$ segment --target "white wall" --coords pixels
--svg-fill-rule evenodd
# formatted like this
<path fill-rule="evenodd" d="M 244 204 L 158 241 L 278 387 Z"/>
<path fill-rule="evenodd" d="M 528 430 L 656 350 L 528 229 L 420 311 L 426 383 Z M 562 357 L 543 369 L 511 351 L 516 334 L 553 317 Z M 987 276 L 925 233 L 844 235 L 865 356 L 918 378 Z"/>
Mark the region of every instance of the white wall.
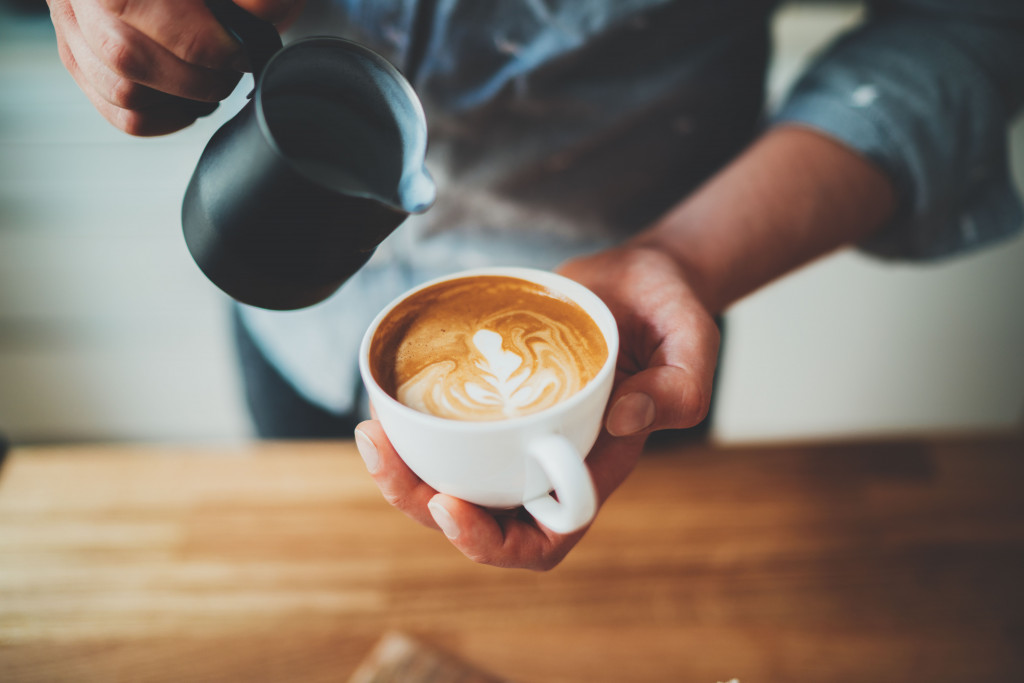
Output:
<path fill-rule="evenodd" d="M 181 241 L 178 214 L 182 192 L 204 143 L 224 119 L 239 108 L 239 92 L 219 112 L 182 133 L 155 140 L 136 140 L 118 133 L 97 115 L 59 63 L 47 24 L 0 16 L 0 429 L 17 441 L 80 439 L 215 439 L 244 437 L 248 432 L 226 321 L 226 300 L 196 270 Z M 728 442 L 950 430 L 1003 429 L 1019 420 L 1024 406 L 1024 311 L 1024 243 L 1018 243 L 942 266 L 891 268 L 849 252 L 824 260 L 738 304 L 731 313 L 715 423 L 717 438 Z M 772 71 L 772 93 L 780 93 L 811 50 L 854 16 L 847 7 L 828 5 L 813 10 L 783 11 L 777 24 L 787 43 Z M 1018 168 L 1024 167 L 1024 136 L 1017 135 Z"/>

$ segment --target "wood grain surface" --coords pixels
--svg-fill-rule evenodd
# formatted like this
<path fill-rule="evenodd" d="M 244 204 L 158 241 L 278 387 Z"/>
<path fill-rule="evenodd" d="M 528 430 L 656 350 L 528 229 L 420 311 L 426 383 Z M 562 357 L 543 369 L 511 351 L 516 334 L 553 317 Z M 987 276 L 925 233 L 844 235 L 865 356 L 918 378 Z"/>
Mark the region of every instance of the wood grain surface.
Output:
<path fill-rule="evenodd" d="M 551 681 L 836 682 L 858 681 L 1000 682 L 1024 680 L 1024 446 L 1020 439 L 875 443 L 732 449 L 680 445 L 651 448 L 634 474 L 603 509 L 590 533 L 559 568 L 546 574 L 475 566 L 450 547 L 443 537 L 408 520 L 383 502 L 350 442 L 221 446 L 86 446 L 13 449 L 0 474 L 0 681 L 346 681 L 386 633 L 399 631 L 498 677 L 522 683 Z"/>

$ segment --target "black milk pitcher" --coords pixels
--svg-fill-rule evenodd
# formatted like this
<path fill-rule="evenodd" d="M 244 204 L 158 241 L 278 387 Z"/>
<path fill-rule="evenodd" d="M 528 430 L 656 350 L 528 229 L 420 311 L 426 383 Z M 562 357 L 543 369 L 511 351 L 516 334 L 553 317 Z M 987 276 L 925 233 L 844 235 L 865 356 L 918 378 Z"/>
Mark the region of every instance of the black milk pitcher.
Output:
<path fill-rule="evenodd" d="M 206 3 L 229 32 L 246 48 L 256 84 L 245 107 L 213 135 L 199 160 L 183 199 L 182 222 L 186 245 L 201 270 L 219 288 L 240 302 L 268 309 L 287 310 L 310 306 L 330 296 L 369 259 L 378 244 L 410 214 L 424 212 L 433 203 L 437 190 L 424 165 L 428 131 L 422 107 L 410 84 L 394 66 L 366 47 L 334 36 L 303 39 L 283 47 L 276 29 L 226 0 L 210 0 Z"/>

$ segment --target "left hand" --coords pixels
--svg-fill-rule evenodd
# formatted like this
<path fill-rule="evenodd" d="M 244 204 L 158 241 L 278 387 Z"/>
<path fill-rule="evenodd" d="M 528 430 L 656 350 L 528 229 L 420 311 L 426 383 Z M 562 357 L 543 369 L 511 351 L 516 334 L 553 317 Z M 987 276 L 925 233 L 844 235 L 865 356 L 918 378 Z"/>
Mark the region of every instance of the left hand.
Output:
<path fill-rule="evenodd" d="M 702 421 L 708 411 L 720 336 L 712 318 L 691 288 L 683 271 L 671 257 L 654 249 L 625 246 L 567 262 L 558 271 L 592 289 L 609 307 L 618 323 L 621 341 L 616 380 L 605 419 L 605 428 L 585 461 L 594 482 L 600 506 L 626 478 L 638 460 L 647 436 L 654 430 L 691 427 Z M 389 503 L 426 526 L 443 531 L 453 545 L 473 561 L 496 566 L 547 570 L 556 566 L 579 541 L 587 529 L 564 535 L 549 530 L 521 510 L 495 514 L 477 506 L 436 491 L 417 477 L 398 456 L 378 422 L 370 420 L 357 426 L 356 442 L 376 483 Z"/>

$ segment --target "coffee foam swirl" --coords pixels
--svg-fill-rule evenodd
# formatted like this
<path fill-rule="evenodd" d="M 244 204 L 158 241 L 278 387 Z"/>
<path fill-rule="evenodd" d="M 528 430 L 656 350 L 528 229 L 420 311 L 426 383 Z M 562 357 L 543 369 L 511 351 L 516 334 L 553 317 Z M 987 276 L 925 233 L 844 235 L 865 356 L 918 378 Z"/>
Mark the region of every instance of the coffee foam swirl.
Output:
<path fill-rule="evenodd" d="M 575 394 L 597 374 L 607 357 L 607 347 L 596 323 L 576 304 L 534 283 L 509 277 L 477 276 L 441 283 L 413 295 L 397 307 L 380 326 L 373 340 L 374 377 L 390 395 L 416 410 L 451 419 L 481 421 L 506 419 L 545 410 Z"/>

